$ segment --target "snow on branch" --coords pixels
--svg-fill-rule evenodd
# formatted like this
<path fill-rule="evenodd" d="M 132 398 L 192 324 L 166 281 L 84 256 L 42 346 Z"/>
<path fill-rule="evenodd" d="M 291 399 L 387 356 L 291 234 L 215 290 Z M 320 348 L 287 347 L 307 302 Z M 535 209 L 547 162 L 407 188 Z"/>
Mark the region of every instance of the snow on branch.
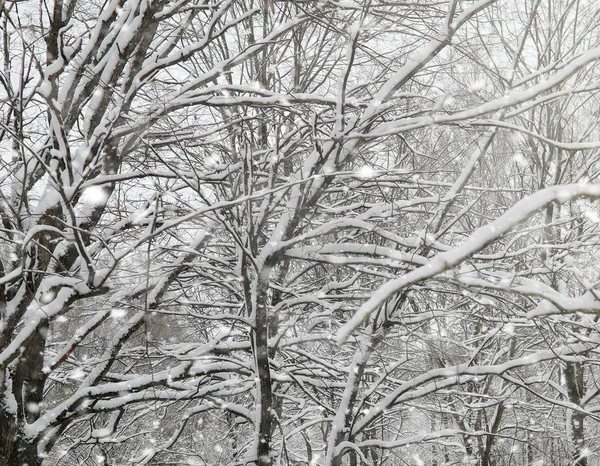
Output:
<path fill-rule="evenodd" d="M 373 295 L 358 311 L 337 333 L 336 340 L 338 344 L 343 344 L 350 338 L 351 334 L 394 294 L 406 288 L 421 282 L 458 265 L 497 240 L 507 233 L 518 224 L 524 221 L 540 209 L 553 202 L 563 203 L 582 198 L 593 200 L 600 197 L 600 185 L 572 184 L 571 185 L 553 186 L 542 190 L 518 202 L 504 214 L 491 223 L 477 230 L 459 246 L 451 250 L 438 254 L 431 259 L 430 263 L 387 283 L 377 290 Z"/>

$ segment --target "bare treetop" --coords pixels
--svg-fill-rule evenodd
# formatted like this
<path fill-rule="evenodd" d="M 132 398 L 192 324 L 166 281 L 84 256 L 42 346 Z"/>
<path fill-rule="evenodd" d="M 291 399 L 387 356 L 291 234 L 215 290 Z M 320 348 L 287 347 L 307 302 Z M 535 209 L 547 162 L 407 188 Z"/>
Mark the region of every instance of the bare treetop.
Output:
<path fill-rule="evenodd" d="M 0 465 L 152 464 L 341 466 L 346 465 L 599 465 L 597 437 L 598 256 L 598 78 L 600 9 L 592 2 L 563 0 L 337 1 L 208 0 L 0 1 L 0 220 Z"/>

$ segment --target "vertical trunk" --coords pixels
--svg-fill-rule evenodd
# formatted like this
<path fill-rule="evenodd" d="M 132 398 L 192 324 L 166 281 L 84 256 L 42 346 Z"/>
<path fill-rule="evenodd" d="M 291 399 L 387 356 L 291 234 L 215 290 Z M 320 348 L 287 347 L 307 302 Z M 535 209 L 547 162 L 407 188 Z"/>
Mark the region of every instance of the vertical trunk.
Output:
<path fill-rule="evenodd" d="M 20 431 L 23 424 L 23 415 L 18 414 L 23 412 L 22 406 L 15 406 L 15 401 L 11 395 L 10 385 L 4 373 L 0 373 L 0 466 L 28 465 L 29 466 L 36 466 L 41 464 L 41 459 L 38 457 L 36 443 L 25 441 Z"/>
<path fill-rule="evenodd" d="M 529 431 L 528 434 L 528 441 L 526 447 L 526 462 L 527 466 L 534 466 L 534 457 L 535 459 L 534 449 L 531 443 L 532 439 L 532 435 Z"/>
<path fill-rule="evenodd" d="M 499 429 L 502 417 L 504 412 L 504 407 L 502 402 L 496 408 L 493 419 L 493 421 L 490 432 L 494 435 L 488 435 L 485 439 L 485 448 L 483 453 L 481 462 L 482 466 L 494 466 L 494 462 L 492 458 L 492 451 L 496 437 L 495 436 Z"/>
<path fill-rule="evenodd" d="M 11 456 L 16 437 L 16 422 L 15 415 L 6 408 L 8 400 L 2 399 L 2 405 L 0 411 L 0 466 L 7 466 L 12 463 L 7 462 Z"/>
<path fill-rule="evenodd" d="M 40 333 L 36 333 L 25 347 L 18 363 L 14 365 L 3 374 L 0 383 L 0 388 L 2 395 L 0 406 L 0 466 L 26 465 L 31 466 L 41 464 L 41 460 L 37 454 L 37 443 L 33 440 L 24 438 L 22 434 L 22 427 L 27 423 L 33 422 L 39 418 L 39 405 L 42 399 L 45 379 L 42 370 L 45 339 Z M 10 377 L 10 385 L 8 382 L 7 377 Z"/>
<path fill-rule="evenodd" d="M 534 453 L 536 449 L 534 447 L 535 436 L 532 434 L 531 430 L 527 429 L 526 432 L 526 442 L 524 450 L 525 450 L 524 464 L 527 466 L 534 466 Z M 525 394 L 525 401 L 528 405 L 531 402 L 532 396 L 528 390 Z"/>
<path fill-rule="evenodd" d="M 42 460 L 37 453 L 37 447 L 35 442 L 27 442 L 18 435 L 15 435 L 17 430 L 11 430 L 12 437 L 0 437 L 0 466 L 38 466 L 42 464 Z M 4 429 L 5 425 L 0 425 L 0 435 L 3 435 L 5 431 Z M 0 423 L 3 423 L 3 414 L 0 414 Z M 14 428 L 15 424 L 13 419 L 12 424 L 9 428 Z"/>
<path fill-rule="evenodd" d="M 253 331 L 256 368 L 258 381 L 257 398 L 257 415 L 259 416 L 257 424 L 257 466 L 271 466 L 271 444 L 273 420 L 273 400 L 270 373 L 268 346 L 268 316 L 267 301 L 268 279 L 268 267 L 264 268 L 258 276 L 254 292 L 254 301 L 255 323 Z"/>
<path fill-rule="evenodd" d="M 573 466 L 588 466 L 588 462 L 585 453 L 586 448 L 584 422 L 585 414 L 573 410 L 568 417 L 570 425 L 571 439 L 573 447 Z M 564 374 L 568 397 L 570 402 L 580 406 L 584 394 L 583 367 L 578 363 L 567 362 L 564 370 Z"/>
<path fill-rule="evenodd" d="M 574 459 L 573 466 L 588 466 L 587 458 L 585 455 L 585 438 L 584 423 L 585 415 L 581 413 L 573 413 L 571 416 L 571 421 L 572 439 L 574 446 L 574 450 L 573 455 Z"/>
<path fill-rule="evenodd" d="M 41 464 L 42 460 L 37 453 L 37 442 L 33 439 L 24 439 L 23 426 L 39 418 L 39 406 L 43 398 L 45 379 L 43 368 L 47 326 L 41 325 L 38 330 L 24 343 L 18 358 L 9 365 L 0 369 L 0 466 L 35 466 Z M 19 322 L 35 295 L 35 291 L 43 278 L 43 273 L 50 264 L 56 236 L 49 233 L 36 238 L 37 248 L 29 247 L 28 267 L 35 272 L 28 277 L 24 285 L 28 291 L 12 314 L 7 319 L 5 308 L 2 317 L 4 321 L 0 326 L 3 331 L 0 337 L 0 351 L 6 348 L 17 330 Z M 59 57 L 59 40 L 62 36 L 60 31 L 73 11 L 76 2 L 65 8 L 62 0 L 55 0 L 44 39 L 46 43 L 46 65 L 52 65 Z M 20 153 L 23 144 L 22 115 L 22 101 L 13 115 L 14 135 L 12 143 L 16 154 Z M 61 218 L 60 207 L 57 211 L 49 211 L 39 219 L 39 224 L 55 226 L 56 220 Z M 58 79 L 49 79 L 52 85 L 51 96 L 56 97 L 58 90 Z M 21 202 L 20 190 L 15 189 L 13 202 Z M 52 112 L 48 108 L 47 115 L 48 122 L 51 129 Z M 14 296 L 7 296 L 2 293 L 2 300 L 18 299 Z M 63 226 L 58 222 L 59 229 Z"/>

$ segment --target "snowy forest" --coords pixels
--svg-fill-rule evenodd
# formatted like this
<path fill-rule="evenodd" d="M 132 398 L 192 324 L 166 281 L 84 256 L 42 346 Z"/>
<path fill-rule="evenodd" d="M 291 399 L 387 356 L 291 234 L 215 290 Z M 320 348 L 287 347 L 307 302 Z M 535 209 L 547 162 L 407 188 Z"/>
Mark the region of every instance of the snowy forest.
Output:
<path fill-rule="evenodd" d="M 600 455 L 600 3 L 587 0 L 0 0 L 0 466 L 185 465 L 208 466 L 598 466 Z"/>

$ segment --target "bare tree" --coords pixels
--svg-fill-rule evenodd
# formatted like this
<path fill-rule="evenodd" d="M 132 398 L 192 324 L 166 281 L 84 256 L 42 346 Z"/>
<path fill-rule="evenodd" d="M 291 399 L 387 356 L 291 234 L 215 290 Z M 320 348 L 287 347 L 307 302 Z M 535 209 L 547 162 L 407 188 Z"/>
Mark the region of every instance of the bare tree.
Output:
<path fill-rule="evenodd" d="M 600 193 L 597 185 L 598 133 L 586 120 L 596 117 L 597 7 L 586 2 L 440 1 L 385 3 L 118 0 L 105 2 L 0 2 L 3 44 L 1 136 L 0 351 L 0 464 L 140 464 L 196 462 L 200 464 L 402 464 L 397 456 L 438 464 L 471 460 L 487 466 L 549 460 L 551 453 L 586 466 L 590 447 L 584 420 L 596 419 L 593 359 L 598 347 L 594 267 L 584 257 L 597 251 L 597 221 L 588 209 Z M 549 407 L 569 423 L 569 441 L 563 443 L 565 424 L 540 414 Z"/>

